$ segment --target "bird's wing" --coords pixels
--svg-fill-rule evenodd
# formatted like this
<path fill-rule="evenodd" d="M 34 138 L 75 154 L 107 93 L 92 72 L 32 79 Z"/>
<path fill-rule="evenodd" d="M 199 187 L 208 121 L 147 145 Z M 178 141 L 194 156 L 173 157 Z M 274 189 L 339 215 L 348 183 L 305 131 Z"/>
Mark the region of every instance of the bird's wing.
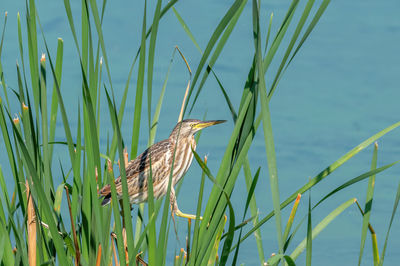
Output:
<path fill-rule="evenodd" d="M 142 191 L 147 191 L 148 184 L 147 181 L 147 176 L 149 175 L 150 165 L 150 159 L 151 159 L 153 183 L 154 185 L 161 181 L 162 177 L 165 173 L 168 174 L 172 160 L 173 146 L 171 142 L 167 140 L 163 140 L 153 145 L 147 149 L 135 159 L 129 162 L 126 168 L 126 172 L 129 194 L 133 195 Z M 100 196 L 105 196 L 111 193 L 111 189 L 110 185 L 107 185 L 99 191 Z M 116 189 L 118 194 L 121 195 L 122 191 L 121 177 L 118 177 L 115 181 Z"/>

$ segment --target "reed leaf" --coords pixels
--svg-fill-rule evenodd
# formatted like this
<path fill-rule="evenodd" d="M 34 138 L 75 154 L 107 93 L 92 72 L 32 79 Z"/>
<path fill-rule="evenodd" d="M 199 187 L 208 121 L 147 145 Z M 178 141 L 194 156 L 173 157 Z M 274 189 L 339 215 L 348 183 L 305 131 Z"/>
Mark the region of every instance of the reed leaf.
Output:
<path fill-rule="evenodd" d="M 400 126 L 400 122 L 397 122 L 386 128 L 380 131 L 374 135 L 364 141 L 355 147 L 326 168 L 313 178 L 306 184 L 299 189 L 286 199 L 280 206 L 281 210 L 285 207 L 296 198 L 298 194 L 302 194 L 306 191 L 320 182 L 342 165 L 354 156 L 381 137 L 396 128 Z M 274 212 L 271 212 L 265 217 L 256 225 L 245 234 L 241 240 L 241 242 L 247 238 L 258 228 L 272 217 L 274 216 Z M 382 171 L 391 166 L 398 163 L 398 161 L 387 167 L 377 168 Z M 362 178 L 368 178 L 371 175 L 368 175 Z"/>
<path fill-rule="evenodd" d="M 266 262 L 268 266 L 269 265 L 273 265 L 277 264 L 280 260 L 285 259 L 285 262 L 290 266 L 294 266 L 296 265 L 294 261 L 289 255 L 278 254 L 273 256 Z"/>
<path fill-rule="evenodd" d="M 115 105 L 115 101 L 111 102 L 111 99 L 107 91 L 106 91 L 109 108 L 110 115 L 114 130 L 116 131 L 119 140 L 118 143 L 118 148 L 120 160 L 120 172 L 122 187 L 122 207 L 123 211 L 124 227 L 125 227 L 128 246 L 128 250 L 134 251 L 133 232 L 130 211 L 129 195 L 128 191 L 127 178 L 125 168 L 126 170 L 123 153 L 123 147 L 122 138 L 118 121 Z M 114 201 L 117 201 L 117 198 L 114 198 Z M 110 182 L 113 183 L 113 180 Z M 121 253 L 120 256 L 121 259 Z"/>
<path fill-rule="evenodd" d="M 252 202 L 253 203 L 253 207 L 256 207 L 255 199 L 254 195 L 254 191 L 257 184 L 260 171 L 260 167 L 259 167 L 253 179 L 251 180 L 250 181 L 251 177 L 250 175 L 250 178 L 246 178 L 246 182 L 251 181 L 251 182 L 250 186 L 247 183 L 248 188 L 248 194 L 244 211 L 242 219 L 242 224 L 245 220 L 245 217 L 249 206 Z M 259 230 L 255 232 L 255 236 L 257 244 L 260 260 L 261 263 L 264 263 L 265 259 L 264 257 L 264 253 L 262 247 L 262 243 Z M 236 266 L 239 251 L 240 243 L 239 241 L 241 237 L 243 228 L 241 226 L 238 238 L 238 242 L 236 246 L 235 252 L 232 264 Z M 249 168 L 248 164 L 248 160 L 246 157 L 246 161 L 244 165 L 244 169 Z M 258 214 L 256 212 L 255 216 L 256 218 L 254 222 L 257 222 L 257 218 Z M 250 169 L 247 169 L 248 170 L 244 172 L 250 172 Z M 253 210 L 252 208 L 252 212 L 253 214 Z"/>
<path fill-rule="evenodd" d="M 42 210 L 46 219 L 47 223 L 49 224 L 49 228 L 54 245 L 59 259 L 67 263 L 69 261 L 66 256 L 64 249 L 63 242 L 57 230 L 55 223 L 54 218 L 52 214 L 48 198 L 41 186 L 33 186 L 33 184 L 40 184 L 40 180 L 36 173 L 34 165 L 22 138 L 16 129 L 14 123 L 13 126 L 14 130 L 19 146 L 21 149 L 25 166 L 28 172 L 32 179 L 29 181 L 30 185 L 33 189 L 35 198 L 41 203 Z M 9 117 L 11 122 L 13 120 Z"/>
<path fill-rule="evenodd" d="M 264 73 L 265 73 L 262 60 L 261 39 L 259 28 L 259 10 L 258 12 L 257 2 L 253 0 L 253 10 L 256 9 L 252 16 L 256 16 L 257 32 L 256 31 L 257 40 L 256 38 L 257 45 L 256 56 L 258 76 L 259 88 L 260 92 L 261 110 L 263 125 L 265 148 L 267 159 L 268 170 L 270 178 L 270 184 L 272 196 L 275 217 L 276 219 L 276 229 L 279 248 L 279 253 L 283 254 L 283 248 L 282 229 L 280 209 L 279 189 L 278 182 L 278 177 L 276 161 L 275 147 L 273 139 L 271 118 L 268 103 Z"/>
<path fill-rule="evenodd" d="M 63 41 L 60 37 L 58 40 L 57 49 L 56 64 L 55 69 L 57 81 L 53 83 L 53 88 L 51 104 L 50 117 L 49 140 L 50 143 L 55 141 L 55 132 L 57 120 L 58 106 L 58 98 L 56 90 L 56 82 L 58 83 L 57 84 L 61 85 L 62 70 L 63 58 L 63 48 L 64 46 Z M 55 146 L 51 145 L 49 147 L 49 152 L 50 164 L 51 164 L 54 147 Z"/>
<path fill-rule="evenodd" d="M 388 241 L 390 234 L 391 227 L 396 213 L 400 198 L 400 181 L 398 185 L 394 203 L 392 212 L 386 235 L 385 240 L 385 241 L 382 252 L 380 258 L 379 262 L 379 266 L 383 265 L 384 260 L 387 246 Z"/>
<path fill-rule="evenodd" d="M 4 39 L 6 26 L 7 22 L 7 12 L 5 12 L 4 22 L 1 36 L 0 49 L 0 81 L 3 88 L 3 90 L 6 101 L 8 108 L 10 107 L 8 98 L 8 94 L 6 88 L 6 84 L 1 59 L 2 55 L 2 51 Z M 19 13 L 18 16 L 19 18 Z"/>
<path fill-rule="evenodd" d="M 193 232 L 192 249 L 191 249 L 193 253 L 196 253 L 198 248 L 199 242 L 198 244 L 200 225 L 200 215 L 202 204 L 204 192 L 205 174 L 204 169 L 202 172 L 200 185 L 199 192 L 198 201 L 196 211 L 196 218 Z M 195 265 L 195 259 L 190 259 L 189 261 L 189 265 Z M 204 162 L 204 164 L 207 164 L 207 157 L 205 157 Z"/>
<path fill-rule="evenodd" d="M 147 100 L 148 110 L 148 122 L 149 130 L 150 132 L 151 124 L 151 113 L 152 85 L 153 79 L 154 63 L 155 51 L 158 28 L 160 18 L 161 6 L 161 0 L 158 0 L 157 3 L 154 14 L 153 18 L 152 29 L 150 37 L 148 56 L 148 60 L 147 83 L 147 94 L 148 102 Z"/>
<path fill-rule="evenodd" d="M 306 265 L 309 266 L 311 265 L 312 253 L 312 223 L 311 204 L 311 190 L 309 190 L 308 212 L 307 217 L 308 217 L 307 222 L 307 228 L 306 247 Z"/>
<path fill-rule="evenodd" d="M 8 236 L 6 217 L 3 207 L 3 206 L 7 205 L 9 212 L 8 212 L 10 216 L 10 204 L 7 191 L 5 185 L 4 177 L 0 166 L 0 179 L 3 195 L 3 200 L 0 197 L 0 231 L 1 235 L 0 246 L 1 247 L 0 252 L 2 253 L 0 257 L 4 264 L 9 265 L 13 265 L 15 260 L 14 261 L 14 256 L 12 251 L 11 240 Z M 6 205 L 1 201 L 6 201 Z"/>
<path fill-rule="evenodd" d="M 361 263 L 366 236 L 371 213 L 373 196 L 374 192 L 375 180 L 376 175 L 371 175 L 369 178 L 367 192 L 364 211 L 362 229 L 361 234 L 361 238 L 360 251 L 359 256 L 358 265 L 361 265 Z M 375 143 L 371 165 L 371 170 L 375 170 L 377 166 L 377 153 L 378 147 L 377 143 Z"/>
<path fill-rule="evenodd" d="M 236 121 L 237 115 L 235 111 L 232 103 L 226 90 L 223 86 L 222 83 L 214 71 L 211 65 L 209 63 L 207 66 L 207 72 L 205 72 L 203 76 L 204 82 L 210 70 L 217 81 L 217 82 L 224 96 L 226 102 L 232 114 L 233 120 Z M 228 38 L 236 22 L 242 11 L 242 9 L 240 9 L 233 19 L 229 24 L 226 31 L 225 31 L 223 36 L 227 37 L 221 37 L 221 45 L 217 44 L 220 49 L 216 49 L 216 51 L 212 57 L 216 60 L 224 45 Z M 188 26 L 178 12 L 173 6 L 172 9 L 176 17 L 188 36 L 201 54 L 203 53 L 200 47 Z M 197 95 L 201 92 L 199 88 Z M 192 107 L 195 106 L 193 102 Z M 215 53 L 219 50 L 218 54 Z"/>
<path fill-rule="evenodd" d="M 186 103 L 186 105 L 184 109 L 184 113 L 185 113 L 188 102 L 199 77 L 200 73 L 201 73 L 206 62 L 215 44 L 220 37 L 220 36 L 225 29 L 227 25 L 232 19 L 234 15 L 240 7 L 243 2 L 243 0 L 236 0 L 231 6 L 224 16 L 220 21 L 213 33 L 205 49 L 196 71 L 193 78 L 193 81 L 190 88 L 188 95 L 188 99 Z"/>
<path fill-rule="evenodd" d="M 138 148 L 139 131 L 140 127 L 141 113 L 142 103 L 143 89 L 145 69 L 146 47 L 146 23 L 147 5 L 147 1 L 145 0 L 142 27 L 141 44 L 138 73 L 136 90 L 135 101 L 135 107 L 133 124 L 132 129 L 131 158 L 132 159 L 136 157 Z"/>
<path fill-rule="evenodd" d="M 321 222 L 316 225 L 312 231 L 312 239 L 313 239 L 323 230 L 340 214 L 355 202 L 355 199 L 350 199 L 339 206 L 325 217 Z M 305 238 L 296 248 L 291 254 L 290 256 L 294 261 L 302 252 L 306 248 L 307 242 L 307 238 Z"/>
<path fill-rule="evenodd" d="M 235 27 L 237 22 L 240 17 L 245 6 L 247 2 L 247 0 L 245 0 L 240 3 L 240 5 L 237 10 L 233 14 L 227 26 L 219 40 L 215 49 L 212 55 L 211 56 L 205 72 L 204 72 L 201 80 L 197 88 L 197 91 L 193 100 L 192 103 L 189 113 L 191 112 L 203 87 L 207 79 L 209 74 L 218 58 L 230 36 L 232 32 Z M 229 107 L 229 104 L 230 100 L 227 100 Z M 215 74 L 213 75 L 217 78 Z M 194 83 L 193 81 L 193 85 L 194 87 Z M 220 84 L 220 88 L 222 87 Z"/>
<path fill-rule="evenodd" d="M 155 201 L 153 193 L 152 176 L 149 177 L 148 205 L 140 204 L 134 229 L 129 200 L 123 137 L 121 131 L 125 111 L 133 108 L 133 116 L 130 157 L 136 158 L 139 148 L 144 87 L 146 81 L 147 93 L 148 146 L 154 143 L 173 60 L 178 47 L 174 49 L 160 94 L 153 95 L 154 72 L 157 68 L 156 51 L 160 40 L 159 30 L 165 29 L 162 19 L 171 9 L 179 23 L 201 55 L 184 106 L 182 116 L 190 115 L 199 102 L 200 95 L 211 73 L 219 86 L 210 94 L 210 98 L 220 90 L 234 124 L 226 139 L 224 155 L 217 165 L 218 171 L 214 177 L 204 160 L 193 150 L 194 156 L 202 171 L 197 200 L 196 219 L 192 229 L 192 221 L 187 222 L 186 253 L 183 248 L 174 261 L 176 265 L 216 265 L 237 264 L 243 250 L 242 242 L 254 233 L 261 265 L 265 263 L 265 248 L 261 240 L 262 226 L 274 216 L 278 246 L 278 254 L 268 259 L 267 264 L 295 265 L 296 258 L 306 249 L 306 265 L 311 265 L 312 241 L 324 228 L 353 203 L 352 199 L 339 206 L 312 229 L 312 219 L 320 204 L 330 198 L 339 199 L 343 190 L 369 178 L 363 223 L 359 258 L 361 262 L 371 211 L 376 175 L 398 164 L 400 160 L 377 168 L 377 150 L 375 148 L 370 170 L 356 177 L 348 178 L 324 195 L 312 207 L 310 195 L 308 206 L 308 214 L 292 229 L 299 199 L 295 202 L 283 233 L 281 210 L 295 200 L 299 194 L 309 191 L 347 161 L 381 137 L 400 126 L 398 122 L 370 137 L 338 159 L 301 187 L 282 202 L 278 184 L 278 172 L 272 126 L 273 118 L 269 103 L 287 69 L 315 28 L 331 0 L 307 0 L 301 6 L 299 0 L 290 1 L 282 20 L 274 32 L 272 11 L 265 17 L 260 14 L 260 1 L 252 0 L 252 21 L 247 29 L 253 34 L 254 49 L 250 45 L 251 60 L 240 100 L 224 85 L 224 76 L 216 73 L 213 68 L 227 46 L 247 5 L 247 0 L 236 0 L 229 4 L 211 32 L 203 51 L 188 25 L 175 7 L 177 0 L 164 3 L 159 0 L 150 5 L 145 1 L 140 19 L 142 23 L 136 50 L 124 83 L 117 94 L 122 97 L 115 100 L 113 78 L 106 36 L 103 31 L 103 22 L 107 1 L 81 0 L 78 13 L 70 0 L 62 0 L 76 51 L 75 59 L 79 60 L 81 89 L 76 102 L 69 108 L 63 97 L 65 72 L 64 52 L 70 49 L 61 38 L 52 40 L 56 54 L 51 54 L 43 29 L 35 0 L 26 0 L 23 21 L 18 12 L 16 29 L 19 58 L 15 67 L 2 65 L 8 40 L 6 32 L 7 14 L 5 14 L 0 43 L 0 83 L 3 88 L 3 94 L 0 99 L 0 127 L 8 169 L 0 164 L 0 261 L 5 265 L 50 264 L 75 265 L 133 265 L 137 263 L 153 265 L 164 265 L 170 262 L 174 240 L 169 238 L 171 222 L 169 214 L 171 181 L 164 199 Z M 260 220 L 256 200 L 261 172 L 259 167 L 253 176 L 249 152 L 261 122 L 263 126 L 263 148 L 266 154 L 271 194 L 273 210 Z M 377 235 L 371 231 L 375 264 L 383 265 L 391 228 L 400 198 L 399 184 L 381 256 L 378 251 Z M 230 198 L 245 195 L 237 195 L 238 178 L 242 167 L 247 189 L 245 205 L 234 207 Z M 98 191 L 103 184 L 110 184 L 112 201 L 109 206 L 100 206 Z M 122 182 L 122 196 L 116 193 L 114 167 L 117 151 L 120 162 L 120 174 Z M 290 256 L 286 253 L 295 236 L 302 234 L 303 240 Z M 8 84 L 3 69 L 15 69 L 15 84 Z M 128 100 L 132 75 L 136 76 L 134 92 L 136 101 Z M 104 123 L 104 100 L 106 99 L 110 121 Z M 210 195 L 205 195 L 206 175 L 212 184 Z M 61 192 L 67 187 L 67 209 Z M 261 30 L 261 21 L 265 21 L 266 35 Z M 147 10 L 151 5 L 153 17 L 149 19 Z M 103 81 L 103 63 L 108 77 Z M 40 60 L 38 52 L 42 46 L 44 53 Z M 236 213 L 242 213 L 241 221 L 237 222 Z M 307 223 L 307 232 L 298 230 Z M 153 103 L 153 96 L 159 97 L 157 104 Z M 178 227 L 177 244 L 182 231 Z M 26 181 L 31 191 L 25 191 Z M 178 195 L 182 182 L 176 189 Z"/>

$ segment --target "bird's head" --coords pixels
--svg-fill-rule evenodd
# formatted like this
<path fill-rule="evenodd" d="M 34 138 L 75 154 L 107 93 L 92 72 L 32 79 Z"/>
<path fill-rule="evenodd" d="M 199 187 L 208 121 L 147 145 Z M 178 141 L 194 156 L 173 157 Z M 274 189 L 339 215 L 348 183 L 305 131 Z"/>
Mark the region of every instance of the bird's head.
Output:
<path fill-rule="evenodd" d="M 193 135 L 197 132 L 204 128 L 214 125 L 226 122 L 226 120 L 217 120 L 203 121 L 195 119 L 187 119 L 178 123 L 173 130 L 170 136 L 170 138 L 176 138 L 179 134 L 179 138 L 183 138 L 188 137 Z"/>

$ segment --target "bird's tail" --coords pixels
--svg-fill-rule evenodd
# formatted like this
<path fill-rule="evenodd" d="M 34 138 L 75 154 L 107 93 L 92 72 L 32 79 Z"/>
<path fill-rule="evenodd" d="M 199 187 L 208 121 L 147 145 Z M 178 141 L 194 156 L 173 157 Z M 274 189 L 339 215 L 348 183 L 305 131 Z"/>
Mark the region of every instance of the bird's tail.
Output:
<path fill-rule="evenodd" d="M 100 200 L 102 197 L 103 199 L 101 203 L 101 206 L 104 206 L 110 203 L 111 199 L 111 194 L 104 196 L 100 196 Z"/>
<path fill-rule="evenodd" d="M 103 199 L 101 203 L 102 206 L 104 206 L 110 203 L 111 199 L 111 192 L 110 185 L 106 185 L 98 192 L 100 200 L 101 199 Z"/>

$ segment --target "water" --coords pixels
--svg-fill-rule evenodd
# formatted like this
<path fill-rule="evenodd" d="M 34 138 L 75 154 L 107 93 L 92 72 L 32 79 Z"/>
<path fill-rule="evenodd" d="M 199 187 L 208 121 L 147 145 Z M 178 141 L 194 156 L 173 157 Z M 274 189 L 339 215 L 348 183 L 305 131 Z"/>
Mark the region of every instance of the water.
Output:
<path fill-rule="evenodd" d="M 285 198 L 353 147 L 382 129 L 399 120 L 399 89 L 400 55 L 397 50 L 400 39 L 399 1 L 391 0 L 385 2 L 365 1 L 332 1 L 318 25 L 286 72 L 271 102 L 271 109 L 280 184 L 281 200 Z M 107 51 L 116 98 L 120 99 L 132 59 L 140 41 L 142 4 L 131 1 L 123 4 L 110 1 L 107 5 L 103 26 Z M 53 58 L 58 36 L 64 39 L 64 59 L 62 89 L 67 105 L 72 132 L 76 132 L 77 99 L 82 102 L 80 88 L 81 76 L 77 55 L 64 10 L 62 1 L 40 1 L 38 11 Z M 362 220 L 356 207 L 352 206 L 322 232 L 313 243 L 313 265 L 352 265 L 357 264 Z M 214 69 L 228 92 L 234 105 L 238 106 L 253 53 L 251 5 L 248 4 Z M 200 59 L 200 55 L 171 12 L 161 21 L 157 42 L 153 88 L 155 103 L 163 82 L 174 46 L 179 45 L 194 71 Z M 191 29 L 203 50 L 215 26 L 232 1 L 181 1 L 175 6 Z M 381 251 L 390 217 L 399 175 L 398 167 L 394 167 L 377 176 L 371 223 L 378 234 L 379 247 Z M 160 140 L 167 137 L 177 119 L 183 93 L 188 77 L 187 71 L 181 60 L 176 57 L 168 85 L 156 139 Z M 0 6 L 0 12 L 8 11 L 9 16 L 2 56 L 3 66 L 8 85 L 16 89 L 15 59 L 20 62 L 17 43 L 16 14 L 18 10 L 24 19 L 24 1 L 5 1 Z M 372 151 L 371 146 L 342 167 L 312 190 L 312 202 L 316 203 L 321 197 L 345 181 L 369 170 Z M 255 192 L 261 218 L 272 209 L 262 130 L 260 127 L 249 154 L 253 173 L 261 165 L 260 183 Z M 209 166 L 215 174 L 233 126 L 231 122 L 204 130 L 198 149 L 200 155 L 209 154 Z M 231 119 L 223 100 L 215 80 L 210 76 L 190 117 L 201 118 L 206 111 L 209 119 Z M 364 203 L 367 182 L 362 182 L 328 200 L 313 213 L 313 226 L 341 203 L 353 197 Z M 180 208 L 186 212 L 194 212 L 196 203 L 191 194 L 196 195 L 200 177 L 200 168 L 194 164 L 189 171 L 178 199 Z M 399 129 L 379 140 L 378 167 L 399 159 Z M 290 2 L 273 0 L 263 2 L 261 8 L 264 33 L 270 12 L 274 12 L 273 33 L 277 30 Z M 395 218 L 385 259 L 386 265 L 394 265 L 399 259 L 399 219 Z M 133 75 L 122 132 L 126 142 L 130 144 L 136 76 Z M 266 256 L 277 251 L 275 224 L 272 219 L 261 228 Z M 241 248 L 238 262 L 250 265 L 259 263 L 254 238 L 249 238 Z M 232 197 L 232 203 L 241 210 L 245 197 L 245 185 L 241 174 Z M 183 247 L 186 224 L 180 220 L 179 229 L 180 241 L 171 245 L 169 259 L 173 259 L 173 252 Z M 367 236 L 364 265 L 372 265 L 370 240 Z M 0 153 L 0 160 L 5 176 L 11 176 L 5 153 Z M 139 151 L 147 145 L 146 122 L 143 122 Z M 306 211 L 308 195 L 303 195 L 296 223 Z M 101 123 L 105 131 L 112 132 L 108 115 L 103 115 Z M 80 3 L 72 6 L 76 22 L 80 14 Z M 277 65 L 273 64 L 266 77 L 268 85 Z M 57 130 L 56 139 L 65 139 L 61 126 Z M 102 112 L 108 114 L 107 105 L 102 102 Z M 305 263 L 304 255 L 298 259 L 299 266 Z M 285 223 L 289 213 L 287 209 L 283 214 Z M 300 237 L 295 239 L 292 248 L 301 241 Z M 101 140 L 105 144 L 107 135 L 102 133 Z M 208 181 L 205 193 L 209 193 L 211 185 Z M 67 150 L 64 155 L 61 149 L 60 158 L 67 158 Z M 0 142 L 0 149 L 4 150 L 4 144 Z M 171 244 L 175 238 L 171 233 Z M 154 6 L 150 5 L 148 10 L 153 10 Z M 298 235 L 305 236 L 305 230 Z M 40 51 L 45 51 L 41 43 Z M 282 51 L 276 55 L 280 59 Z M 104 71 L 104 80 L 108 80 Z"/>

